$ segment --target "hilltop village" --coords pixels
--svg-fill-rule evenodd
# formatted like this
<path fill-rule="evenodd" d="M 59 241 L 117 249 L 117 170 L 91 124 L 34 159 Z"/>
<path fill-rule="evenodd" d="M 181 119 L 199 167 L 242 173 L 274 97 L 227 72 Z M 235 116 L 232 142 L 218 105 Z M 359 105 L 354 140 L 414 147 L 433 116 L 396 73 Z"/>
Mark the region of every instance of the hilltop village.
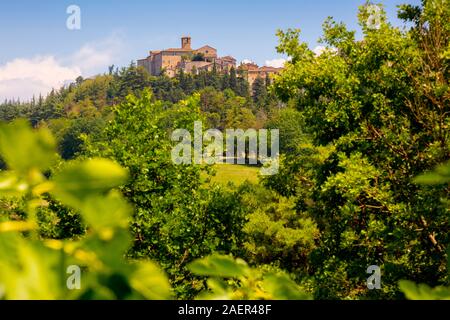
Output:
<path fill-rule="evenodd" d="M 138 66 L 144 67 L 151 75 L 158 76 L 163 73 L 170 77 L 174 77 L 181 69 L 186 73 L 197 74 L 203 71 L 213 71 L 214 69 L 219 73 L 226 74 L 233 68 L 239 71 L 239 74 L 247 80 L 251 86 L 258 77 L 264 78 L 271 77 L 280 72 L 283 68 L 278 68 L 266 66 L 260 67 L 253 63 L 243 63 L 238 66 L 236 64 L 236 59 L 231 56 L 218 57 L 217 49 L 209 45 L 205 45 L 197 49 L 191 48 L 191 37 L 187 36 L 181 38 L 181 47 L 150 51 L 147 57 L 137 61 Z"/>

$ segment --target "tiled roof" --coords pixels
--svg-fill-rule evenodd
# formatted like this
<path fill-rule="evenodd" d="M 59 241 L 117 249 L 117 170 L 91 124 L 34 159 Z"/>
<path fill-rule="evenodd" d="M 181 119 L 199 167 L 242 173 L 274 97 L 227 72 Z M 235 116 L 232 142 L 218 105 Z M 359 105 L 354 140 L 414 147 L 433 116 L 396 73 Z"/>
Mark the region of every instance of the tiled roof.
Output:
<path fill-rule="evenodd" d="M 221 57 L 220 59 L 225 60 L 232 60 L 236 61 L 236 59 L 231 56 L 228 55 L 228 56 Z"/>
<path fill-rule="evenodd" d="M 207 49 L 205 48 L 216 50 L 216 49 L 208 45 L 204 45 L 206 46 L 203 46 L 195 50 L 196 51 L 200 50 L 201 49 Z"/>
<path fill-rule="evenodd" d="M 180 48 L 171 48 L 167 49 L 161 51 L 166 52 L 168 51 L 169 52 L 189 52 L 193 51 L 192 49 Z"/>
<path fill-rule="evenodd" d="M 264 66 L 258 69 L 261 71 L 272 72 L 277 72 L 282 70 L 284 68 L 279 68 L 267 66 Z"/>
<path fill-rule="evenodd" d="M 239 66 L 240 69 L 251 71 L 249 70 L 256 70 L 254 71 L 258 70 L 258 65 L 257 65 L 253 63 L 244 63 Z"/>

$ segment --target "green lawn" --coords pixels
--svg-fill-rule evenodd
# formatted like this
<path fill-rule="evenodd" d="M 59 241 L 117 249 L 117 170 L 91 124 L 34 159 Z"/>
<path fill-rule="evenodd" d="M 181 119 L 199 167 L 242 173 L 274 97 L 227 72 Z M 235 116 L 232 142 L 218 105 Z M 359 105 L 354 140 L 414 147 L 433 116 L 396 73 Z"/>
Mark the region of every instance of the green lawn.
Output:
<path fill-rule="evenodd" d="M 259 168 L 254 166 L 239 165 L 233 164 L 214 164 L 215 176 L 211 176 L 211 183 L 215 183 L 228 184 L 228 182 L 233 182 L 237 187 L 247 180 L 252 183 L 258 183 Z"/>

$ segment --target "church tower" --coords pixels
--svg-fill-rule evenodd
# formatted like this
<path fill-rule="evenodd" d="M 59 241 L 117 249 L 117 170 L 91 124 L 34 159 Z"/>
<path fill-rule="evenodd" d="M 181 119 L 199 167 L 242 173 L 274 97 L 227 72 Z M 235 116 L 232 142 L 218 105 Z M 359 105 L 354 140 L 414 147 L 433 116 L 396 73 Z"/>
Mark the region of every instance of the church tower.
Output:
<path fill-rule="evenodd" d="M 191 37 L 187 36 L 181 38 L 181 46 L 183 49 L 187 49 L 191 50 Z"/>

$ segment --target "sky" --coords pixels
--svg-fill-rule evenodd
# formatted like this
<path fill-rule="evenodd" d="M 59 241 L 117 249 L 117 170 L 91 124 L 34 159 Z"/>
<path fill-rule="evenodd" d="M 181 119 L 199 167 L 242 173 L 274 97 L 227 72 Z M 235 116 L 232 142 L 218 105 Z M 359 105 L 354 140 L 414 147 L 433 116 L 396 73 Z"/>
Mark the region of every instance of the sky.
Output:
<path fill-rule="evenodd" d="M 80 75 L 86 77 L 105 72 L 111 64 L 121 67 L 148 55 L 148 51 L 180 46 L 180 36 L 191 35 L 193 48 L 208 44 L 216 48 L 221 56 L 230 55 L 241 61 L 251 60 L 260 65 L 280 65 L 285 57 L 276 53 L 277 38 L 275 34 L 278 29 L 299 28 L 303 31 L 301 37 L 313 49 L 319 46 L 318 40 L 322 33 L 322 23 L 330 15 L 336 20 L 345 22 L 350 29 L 358 30 L 357 17 L 358 6 L 364 4 L 365 0 L 222 0 L 120 0 L 16 0 L 0 2 L 0 101 L 13 98 L 30 99 L 33 95 L 46 94 L 51 90 L 71 81 Z M 389 21 L 395 25 L 402 24 L 396 17 L 397 4 L 406 3 L 418 4 L 421 0 L 379 0 L 385 7 Z M 71 4 L 80 7 L 80 29 L 71 30 L 66 27 L 72 12 L 66 13 Z"/>

